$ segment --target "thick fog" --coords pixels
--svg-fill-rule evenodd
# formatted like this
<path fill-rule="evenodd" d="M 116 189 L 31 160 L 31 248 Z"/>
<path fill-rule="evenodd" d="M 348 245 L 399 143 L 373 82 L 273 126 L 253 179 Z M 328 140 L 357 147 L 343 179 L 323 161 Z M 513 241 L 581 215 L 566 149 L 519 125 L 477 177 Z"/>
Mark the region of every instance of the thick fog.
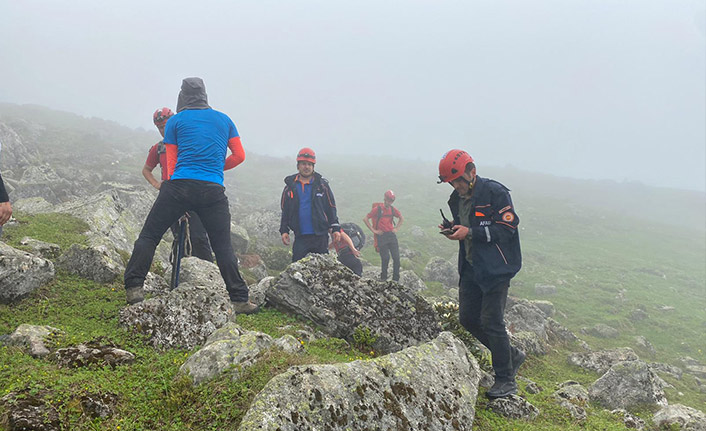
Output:
<path fill-rule="evenodd" d="M 480 165 L 513 165 L 527 170 L 574 177 L 638 181 L 651 185 L 706 190 L 706 1 L 625 1 L 567 0 L 507 1 L 218 1 L 72 1 L 0 0 L 0 102 L 36 104 L 116 121 L 127 126 L 152 129 L 151 113 L 160 106 L 174 107 L 182 77 L 199 76 L 205 80 L 211 106 L 230 115 L 240 129 L 246 150 L 275 155 L 293 155 L 300 146 L 311 146 L 320 154 L 390 154 L 405 158 L 437 160 L 450 147 L 466 148 Z"/>

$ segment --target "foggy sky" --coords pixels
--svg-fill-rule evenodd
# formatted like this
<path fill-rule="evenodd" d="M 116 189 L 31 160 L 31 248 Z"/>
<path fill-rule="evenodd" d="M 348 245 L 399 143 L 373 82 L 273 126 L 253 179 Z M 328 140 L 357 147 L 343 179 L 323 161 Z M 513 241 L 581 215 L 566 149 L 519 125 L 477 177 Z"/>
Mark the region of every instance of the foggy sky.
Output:
<path fill-rule="evenodd" d="M 650 185 L 706 190 L 706 0 L 624 1 L 576 0 L 494 1 L 217 1 L 73 1 L 0 0 L 0 101 L 38 104 L 87 116 L 110 119 L 130 127 L 152 129 L 151 112 L 163 105 L 174 109 L 182 77 L 199 76 L 205 80 L 211 106 L 230 115 L 238 126 L 246 149 L 263 154 L 292 155 L 302 146 L 313 146 L 321 160 L 328 154 L 383 154 L 437 161 L 446 150 L 456 147 L 468 150 L 480 165 L 513 165 L 528 170 L 572 177 L 640 181 Z"/>

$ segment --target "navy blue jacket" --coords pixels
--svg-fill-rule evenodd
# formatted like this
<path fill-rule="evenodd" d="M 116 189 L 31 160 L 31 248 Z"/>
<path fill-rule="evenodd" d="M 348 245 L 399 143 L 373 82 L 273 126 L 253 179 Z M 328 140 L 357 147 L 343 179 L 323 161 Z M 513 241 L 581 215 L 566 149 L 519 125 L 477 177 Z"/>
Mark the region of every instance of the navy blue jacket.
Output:
<path fill-rule="evenodd" d="M 334 197 L 327 180 L 318 173 L 314 172 L 314 176 L 311 181 L 312 193 L 312 222 L 315 235 L 328 235 L 328 230 L 331 229 L 335 232 L 340 231 L 340 225 L 338 220 Z M 281 207 L 282 211 L 280 229 L 280 234 L 289 233 L 290 229 L 296 234 L 299 234 L 300 227 L 299 218 L 299 195 L 294 189 L 297 185 L 295 180 L 299 174 L 294 174 L 284 178 L 285 186 L 281 199 Z"/>
<path fill-rule="evenodd" d="M 455 224 L 469 225 L 472 232 L 472 257 L 475 281 L 485 293 L 501 282 L 508 281 L 521 269 L 521 254 L 518 230 L 519 218 L 515 212 L 508 189 L 500 183 L 493 180 L 476 176 L 476 180 L 471 198 L 471 208 L 470 219 L 462 223 L 459 216 L 460 197 L 456 191 L 452 193 L 448 202 Z M 464 241 L 459 241 L 459 274 L 467 262 Z"/>

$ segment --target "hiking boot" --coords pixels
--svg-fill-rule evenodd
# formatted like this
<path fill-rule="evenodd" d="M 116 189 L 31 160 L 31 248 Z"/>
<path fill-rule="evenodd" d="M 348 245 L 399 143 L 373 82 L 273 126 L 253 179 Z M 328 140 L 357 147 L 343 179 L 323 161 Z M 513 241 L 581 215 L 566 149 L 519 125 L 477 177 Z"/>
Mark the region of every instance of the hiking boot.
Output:
<path fill-rule="evenodd" d="M 253 314 L 259 312 L 259 306 L 249 301 L 238 302 L 236 301 L 231 301 L 232 311 L 233 309 L 234 314 Z"/>
<path fill-rule="evenodd" d="M 517 393 L 518 390 L 516 381 L 513 379 L 512 381 L 504 382 L 500 382 L 496 381 L 492 387 L 486 392 L 486 396 L 491 399 L 500 398 L 506 397 Z"/>
<path fill-rule="evenodd" d="M 138 303 L 144 300 L 144 292 L 142 286 L 138 286 L 134 287 L 130 287 L 126 288 L 126 299 L 128 304 L 131 305 Z"/>
<path fill-rule="evenodd" d="M 518 372 L 521 365 L 522 365 L 526 358 L 526 354 L 522 351 L 518 349 L 516 349 L 516 354 L 512 356 L 512 367 L 513 365 L 512 375 L 513 379 L 515 378 Z"/>

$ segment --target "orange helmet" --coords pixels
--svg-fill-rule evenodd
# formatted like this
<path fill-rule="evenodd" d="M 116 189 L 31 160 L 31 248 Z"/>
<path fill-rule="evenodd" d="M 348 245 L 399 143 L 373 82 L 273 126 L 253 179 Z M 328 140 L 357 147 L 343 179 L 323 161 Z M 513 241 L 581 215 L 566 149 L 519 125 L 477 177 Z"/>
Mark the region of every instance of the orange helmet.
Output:
<path fill-rule="evenodd" d="M 395 195 L 393 191 L 391 190 L 387 190 L 384 194 L 384 198 L 388 200 L 393 201 L 395 200 Z"/>
<path fill-rule="evenodd" d="M 467 164 L 474 161 L 472 157 L 465 151 L 457 149 L 452 149 L 444 154 L 441 159 L 439 165 L 439 183 L 446 182 L 450 182 L 460 177 L 464 172 Z"/>
<path fill-rule="evenodd" d="M 316 163 L 316 156 L 314 150 L 306 147 L 301 149 L 298 153 L 296 158 L 297 162 L 301 161 L 305 161 L 310 162 L 314 164 Z"/>
<path fill-rule="evenodd" d="M 169 108 L 165 107 L 155 111 L 153 115 L 153 121 L 155 125 L 159 128 L 164 127 L 167 121 L 170 117 L 174 115 L 174 114 Z"/>

